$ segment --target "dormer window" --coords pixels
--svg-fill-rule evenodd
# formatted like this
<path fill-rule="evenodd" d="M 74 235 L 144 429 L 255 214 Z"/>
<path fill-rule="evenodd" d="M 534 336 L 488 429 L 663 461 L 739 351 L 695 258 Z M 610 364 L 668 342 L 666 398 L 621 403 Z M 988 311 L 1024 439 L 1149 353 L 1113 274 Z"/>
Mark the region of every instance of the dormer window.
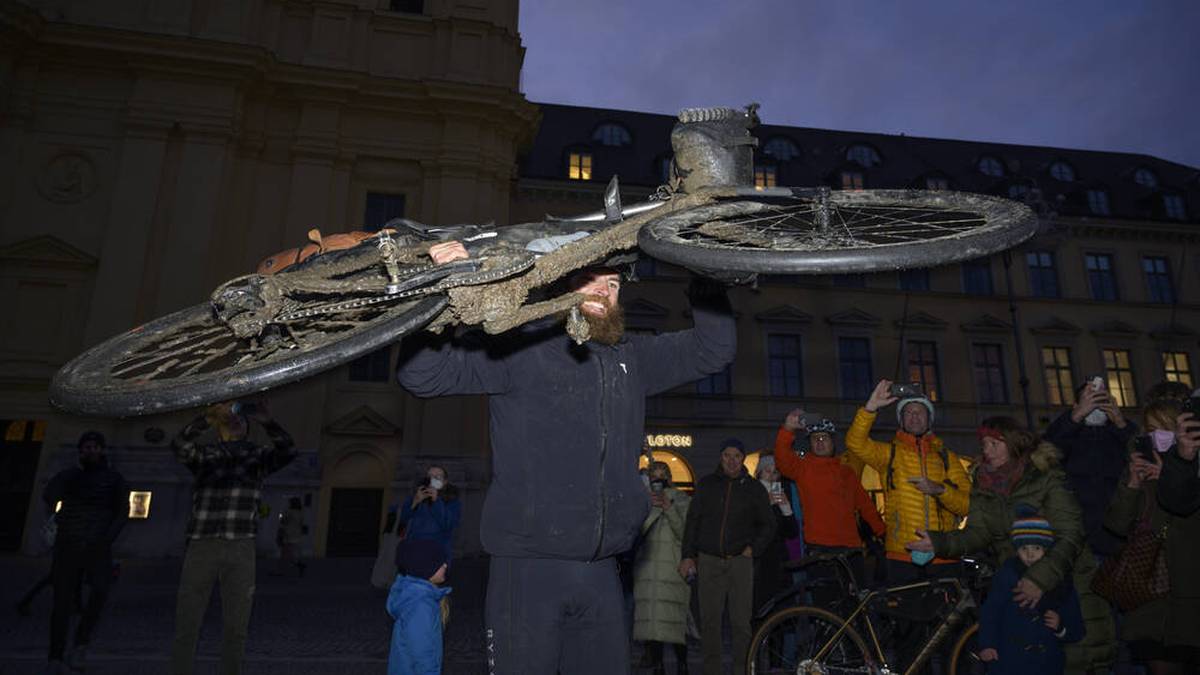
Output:
<path fill-rule="evenodd" d="M 882 162 L 880 155 L 874 148 L 868 145 L 860 144 L 851 146 L 847 151 L 846 159 L 856 163 L 865 168 L 869 168 L 877 165 Z"/>
<path fill-rule="evenodd" d="M 1006 174 L 1003 165 L 998 158 L 989 155 L 981 157 L 978 161 L 977 168 L 981 174 L 993 177 L 1002 177 Z"/>
<path fill-rule="evenodd" d="M 1148 188 L 1154 188 L 1158 186 L 1158 179 L 1155 173 L 1151 170 L 1142 166 L 1136 170 L 1133 175 L 1134 182 Z"/>
<path fill-rule="evenodd" d="M 1089 209 L 1094 215 L 1110 215 L 1111 211 L 1110 208 L 1108 192 L 1102 189 L 1091 189 L 1087 191 L 1087 198 Z"/>
<path fill-rule="evenodd" d="M 604 146 L 617 147 L 622 147 L 632 145 L 632 140 L 631 135 L 625 127 L 617 123 L 611 122 L 607 122 L 599 125 L 592 134 L 592 139 Z"/>
<path fill-rule="evenodd" d="M 592 172 L 592 155 L 588 153 L 578 152 L 573 152 L 569 154 L 568 163 L 568 179 L 573 180 L 591 180 Z"/>
<path fill-rule="evenodd" d="M 860 190 L 864 189 L 865 183 L 865 175 L 860 171 L 845 170 L 841 172 L 841 188 L 844 190 Z"/>
<path fill-rule="evenodd" d="M 778 161 L 783 162 L 791 161 L 800 154 L 799 147 L 791 140 L 785 137 L 776 136 L 768 140 L 763 148 L 763 153 L 772 157 Z"/>
<path fill-rule="evenodd" d="M 1076 175 L 1072 166 L 1064 161 L 1055 161 L 1050 165 L 1049 170 L 1050 175 L 1057 180 L 1065 182 L 1072 182 L 1076 180 Z"/>
<path fill-rule="evenodd" d="M 1166 217 L 1177 220 L 1186 220 L 1187 214 L 1184 200 L 1181 195 L 1175 194 L 1167 194 L 1162 196 L 1164 211 Z"/>
<path fill-rule="evenodd" d="M 767 188 L 776 187 L 777 183 L 777 176 L 775 167 L 769 166 L 757 166 L 754 171 L 755 179 L 755 187 L 762 188 Z"/>
<path fill-rule="evenodd" d="M 1022 200 L 1029 194 L 1029 189 L 1027 185 L 1019 183 L 1009 185 L 1008 192 L 1009 199 Z"/>

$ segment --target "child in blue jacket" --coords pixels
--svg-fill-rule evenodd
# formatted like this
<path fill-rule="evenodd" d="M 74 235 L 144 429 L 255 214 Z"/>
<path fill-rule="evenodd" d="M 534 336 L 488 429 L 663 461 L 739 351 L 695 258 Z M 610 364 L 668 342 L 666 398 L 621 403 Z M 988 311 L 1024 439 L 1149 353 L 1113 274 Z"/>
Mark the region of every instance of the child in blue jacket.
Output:
<path fill-rule="evenodd" d="M 444 583 L 447 566 L 444 548 L 440 543 L 430 540 L 406 540 L 397 545 L 396 560 L 400 572 L 390 590 L 387 602 L 387 610 L 394 620 L 388 664 L 388 675 L 440 675 L 442 669 L 444 612 L 443 599 L 451 592 L 451 588 L 439 588 Z"/>
<path fill-rule="evenodd" d="M 1021 675 L 1060 674 L 1064 671 L 1065 659 L 1062 644 L 1079 641 L 1084 636 L 1084 625 L 1078 596 L 1068 577 L 1057 588 L 1045 589 L 1042 597 L 1034 608 L 1022 608 L 1013 599 L 1013 589 L 1028 568 L 1042 558 L 1054 542 L 1053 530 L 1047 520 L 1036 514 L 1018 518 L 1014 523 L 1011 536 L 1016 555 L 1004 562 L 993 578 L 989 593 L 981 609 L 979 640 L 979 658 L 988 664 L 988 673 Z"/>

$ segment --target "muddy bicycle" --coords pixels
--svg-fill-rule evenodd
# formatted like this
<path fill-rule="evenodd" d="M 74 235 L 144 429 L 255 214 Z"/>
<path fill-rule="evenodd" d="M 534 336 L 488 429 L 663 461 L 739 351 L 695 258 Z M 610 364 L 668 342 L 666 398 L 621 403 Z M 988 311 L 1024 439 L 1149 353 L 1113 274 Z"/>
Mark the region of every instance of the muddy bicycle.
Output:
<path fill-rule="evenodd" d="M 745 109 L 713 108 L 683 110 L 670 137 L 674 154 L 670 180 L 646 203 L 623 206 L 615 178 L 604 195 L 603 209 L 590 214 L 501 227 L 470 225 L 432 227 L 406 220 L 393 221 L 378 232 L 324 237 L 310 232 L 310 245 L 268 258 L 257 272 L 220 284 L 207 301 L 150 322 L 94 346 L 65 365 L 51 382 L 51 403 L 71 413 L 118 417 L 162 413 L 250 395 L 328 370 L 420 330 L 441 331 L 457 325 L 477 326 L 498 334 L 542 317 L 569 312 L 582 298 L 555 285 L 571 273 L 636 251 L 727 282 L 745 281 L 757 274 L 838 274 L 927 267 L 980 257 L 1017 245 L 1034 234 L 1038 219 L 1026 205 L 995 197 L 947 191 L 895 190 L 832 191 L 827 188 L 752 188 L 755 105 Z M 470 258 L 436 266 L 428 255 L 431 244 L 449 240 L 463 241 Z"/>

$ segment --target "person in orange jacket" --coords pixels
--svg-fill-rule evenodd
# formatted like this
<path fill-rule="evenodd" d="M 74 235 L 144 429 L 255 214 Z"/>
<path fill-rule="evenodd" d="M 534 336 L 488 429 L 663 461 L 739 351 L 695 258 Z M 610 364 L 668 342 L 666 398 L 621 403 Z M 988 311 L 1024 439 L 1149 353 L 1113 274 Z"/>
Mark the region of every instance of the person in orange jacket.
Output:
<path fill-rule="evenodd" d="M 780 473 L 794 482 L 800 497 L 803 519 L 803 537 L 808 554 L 847 554 L 858 583 L 863 584 L 863 541 L 859 532 L 859 518 L 863 520 L 878 538 L 885 534 L 885 525 L 874 503 L 863 488 L 858 473 L 845 459 L 835 455 L 835 425 L 827 418 L 806 428 L 801 408 L 788 413 L 776 436 L 774 455 Z M 798 433 L 807 433 L 811 450 L 800 457 L 792 446 Z"/>

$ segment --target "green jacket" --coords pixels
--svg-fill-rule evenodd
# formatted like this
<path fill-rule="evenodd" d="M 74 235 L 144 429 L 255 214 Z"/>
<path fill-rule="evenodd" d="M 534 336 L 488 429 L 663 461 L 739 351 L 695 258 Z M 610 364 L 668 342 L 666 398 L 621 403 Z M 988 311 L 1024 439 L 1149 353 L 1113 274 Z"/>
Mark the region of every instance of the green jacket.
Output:
<path fill-rule="evenodd" d="M 686 644 L 686 630 L 691 590 L 678 573 L 681 546 L 690 499 L 688 495 L 674 488 L 669 488 L 664 492 L 673 503 L 666 509 L 652 508 L 642 527 L 643 539 L 638 549 L 634 572 L 634 640 L 655 641 Z"/>
<path fill-rule="evenodd" d="M 1043 590 L 1051 590 L 1071 575 L 1076 559 L 1084 549 L 1084 532 L 1080 508 L 1066 484 L 1058 450 L 1050 443 L 1041 443 L 1030 456 L 1023 474 L 1007 497 L 989 491 L 973 481 L 966 527 L 962 530 L 930 533 L 937 557 L 954 558 L 966 555 L 987 553 L 997 565 L 1015 554 L 1010 535 L 1018 505 L 1027 504 L 1048 520 L 1055 533 L 1056 542 L 1043 559 L 1027 569 L 1025 576 Z"/>

